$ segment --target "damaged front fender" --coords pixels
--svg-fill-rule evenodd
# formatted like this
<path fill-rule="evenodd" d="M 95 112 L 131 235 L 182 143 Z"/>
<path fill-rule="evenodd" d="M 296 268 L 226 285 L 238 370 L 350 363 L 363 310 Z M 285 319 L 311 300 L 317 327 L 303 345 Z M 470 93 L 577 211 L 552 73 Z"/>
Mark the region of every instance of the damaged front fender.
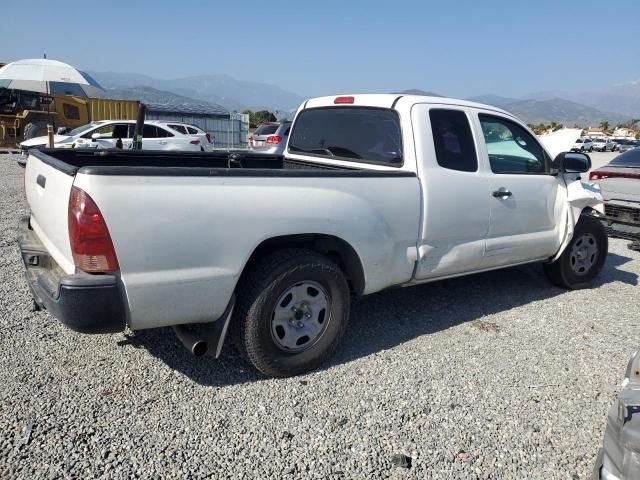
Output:
<path fill-rule="evenodd" d="M 596 216 L 604 216 L 605 214 L 603 199 L 599 186 L 593 184 L 582 182 L 579 176 L 576 179 L 575 174 L 565 174 L 565 180 L 567 187 L 567 200 L 568 204 L 567 219 L 567 226 L 564 238 L 558 251 L 551 261 L 554 261 L 561 256 L 573 237 L 575 226 L 585 210 Z"/>

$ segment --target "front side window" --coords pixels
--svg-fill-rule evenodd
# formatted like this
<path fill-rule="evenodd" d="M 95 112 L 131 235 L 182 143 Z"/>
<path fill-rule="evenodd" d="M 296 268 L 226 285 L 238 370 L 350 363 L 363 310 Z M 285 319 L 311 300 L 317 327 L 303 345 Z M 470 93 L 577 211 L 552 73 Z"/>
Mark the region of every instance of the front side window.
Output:
<path fill-rule="evenodd" d="M 546 157 L 543 149 L 530 133 L 516 123 L 503 118 L 480 113 L 479 117 L 488 153 L 491 168 L 494 173 L 503 174 L 541 174 L 546 173 Z"/>
<path fill-rule="evenodd" d="M 128 135 L 128 125 L 126 124 L 116 124 L 113 133 L 113 138 L 118 138 L 120 139 L 125 138 L 129 138 Z"/>
<path fill-rule="evenodd" d="M 325 107 L 305 110 L 299 114 L 292 128 L 288 149 L 290 153 L 296 153 L 368 163 L 376 163 L 397 166 L 402 165 L 403 160 L 401 131 L 398 114 L 394 110 L 368 107 Z"/>
<path fill-rule="evenodd" d="M 79 120 L 80 118 L 80 111 L 78 107 L 67 103 L 63 103 L 63 113 L 66 118 L 72 120 Z"/>
<path fill-rule="evenodd" d="M 474 141 L 467 115 L 461 110 L 433 109 L 429 112 L 437 162 L 442 167 L 449 169 L 468 172 L 475 172 L 478 168 L 478 164 Z"/>

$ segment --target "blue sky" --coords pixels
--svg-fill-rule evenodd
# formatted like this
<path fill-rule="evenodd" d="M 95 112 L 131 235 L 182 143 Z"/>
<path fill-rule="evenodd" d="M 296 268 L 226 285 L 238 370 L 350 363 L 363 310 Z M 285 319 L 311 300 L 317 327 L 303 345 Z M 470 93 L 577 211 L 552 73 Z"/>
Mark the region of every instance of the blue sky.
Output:
<path fill-rule="evenodd" d="M 585 90 L 640 79 L 640 1 L 512 1 L 492 0 L 392 1 L 225 1 L 128 1 L 112 0 L 105 2 L 33 0 L 29 2 L 7 2 L 3 7 L 0 49 L 0 61 L 39 57 L 45 52 L 51 57 L 87 70 L 143 73 L 160 78 L 175 78 L 201 74 L 224 73 L 240 79 L 270 83 L 306 96 L 344 92 L 381 92 L 417 88 L 454 96 L 468 96 L 486 93 L 514 96 L 545 90 Z"/>

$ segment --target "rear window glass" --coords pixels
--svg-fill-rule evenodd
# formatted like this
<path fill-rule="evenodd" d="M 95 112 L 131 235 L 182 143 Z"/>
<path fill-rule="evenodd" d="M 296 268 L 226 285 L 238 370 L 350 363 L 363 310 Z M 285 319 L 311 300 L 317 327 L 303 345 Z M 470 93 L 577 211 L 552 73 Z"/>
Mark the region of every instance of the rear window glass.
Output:
<path fill-rule="evenodd" d="M 187 133 L 185 127 L 186 126 L 181 125 L 169 124 L 168 126 L 172 129 L 180 133 L 185 134 Z"/>
<path fill-rule="evenodd" d="M 398 166 L 402 164 L 402 139 L 398 115 L 395 111 L 386 109 L 361 107 L 328 107 L 305 110 L 300 113 L 294 123 L 289 142 L 289 152 L 316 155 L 329 158 L 338 158 L 373 163 L 380 163 Z"/>
<path fill-rule="evenodd" d="M 264 125 L 260 126 L 255 130 L 254 135 L 269 135 L 274 134 L 277 130 L 279 125 Z"/>
<path fill-rule="evenodd" d="M 631 167 L 636 167 L 640 168 L 640 148 L 633 148 L 621 154 L 612 160 L 609 164 L 613 165 Z"/>
<path fill-rule="evenodd" d="M 194 128 L 190 127 L 187 127 L 188 133 L 191 134 L 198 134 L 198 130 Z"/>

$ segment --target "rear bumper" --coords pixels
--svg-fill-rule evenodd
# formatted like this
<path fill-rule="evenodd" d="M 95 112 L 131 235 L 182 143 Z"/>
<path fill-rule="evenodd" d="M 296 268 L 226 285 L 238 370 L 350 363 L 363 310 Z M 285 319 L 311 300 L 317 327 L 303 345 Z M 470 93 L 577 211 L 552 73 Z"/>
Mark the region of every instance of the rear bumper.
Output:
<path fill-rule="evenodd" d="M 17 238 L 26 271 L 27 282 L 36 303 L 47 310 L 55 317 L 72 330 L 84 333 L 111 333 L 125 330 L 126 324 L 125 301 L 116 275 L 94 275 L 83 273 L 69 275 L 61 270 L 29 225 L 29 216 L 21 218 Z"/>

